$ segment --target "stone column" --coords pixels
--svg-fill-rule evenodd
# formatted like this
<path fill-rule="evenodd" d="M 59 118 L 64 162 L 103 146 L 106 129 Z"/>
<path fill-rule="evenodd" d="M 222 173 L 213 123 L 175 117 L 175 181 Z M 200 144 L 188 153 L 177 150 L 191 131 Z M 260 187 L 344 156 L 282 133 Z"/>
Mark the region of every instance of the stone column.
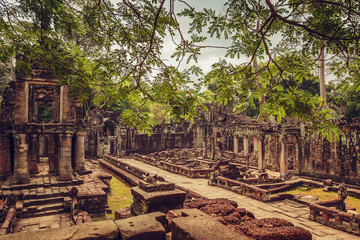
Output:
<path fill-rule="evenodd" d="M 76 144 L 75 153 L 76 167 L 76 171 L 81 171 L 85 170 L 84 163 L 84 159 L 85 153 L 84 155 L 85 139 L 85 135 L 86 135 L 85 131 L 80 131 L 76 133 Z"/>
<path fill-rule="evenodd" d="M 285 135 L 281 135 L 280 138 L 281 151 L 280 154 L 280 175 L 282 176 L 287 174 L 288 172 L 288 161 L 287 157 L 288 153 L 287 144 L 287 140 Z"/>
<path fill-rule="evenodd" d="M 39 155 L 38 154 L 38 135 L 36 134 L 31 134 L 31 139 L 29 151 L 28 157 L 29 159 L 29 169 L 30 173 L 37 173 L 39 172 L 37 163 Z"/>
<path fill-rule="evenodd" d="M 41 157 L 43 157 L 47 155 L 46 151 L 47 145 L 46 147 L 47 143 L 47 139 L 45 138 L 47 138 L 45 134 L 41 134 L 40 136 L 39 134 L 39 150 L 38 155 Z"/>
<path fill-rule="evenodd" d="M 205 158 L 209 158 L 208 155 L 207 139 L 208 141 L 207 137 L 204 136 L 203 139 L 203 157 Z"/>
<path fill-rule="evenodd" d="M 201 127 L 200 125 L 196 125 L 196 136 L 194 146 L 196 148 L 200 148 L 202 145 L 202 132 Z"/>
<path fill-rule="evenodd" d="M 259 136 L 258 138 L 257 136 L 257 141 L 258 159 L 258 168 L 259 172 L 263 172 L 265 169 L 265 151 L 264 140 L 264 136 Z"/>
<path fill-rule="evenodd" d="M 247 135 L 244 135 L 243 138 L 244 151 L 244 155 L 247 156 L 249 155 L 249 140 Z"/>
<path fill-rule="evenodd" d="M 301 175 L 301 170 L 302 166 L 300 165 L 302 165 L 300 161 L 300 157 L 299 140 L 298 136 L 297 136 L 295 141 L 297 141 L 294 144 L 295 151 L 294 166 L 294 173 L 298 174 L 296 175 Z"/>
<path fill-rule="evenodd" d="M 255 154 L 258 149 L 258 143 L 257 145 L 258 141 L 258 140 L 256 136 L 253 136 L 253 153 Z"/>
<path fill-rule="evenodd" d="M 238 137 L 235 135 L 233 139 L 234 139 L 234 153 L 237 154 L 238 154 L 239 149 L 238 148 Z"/>
<path fill-rule="evenodd" d="M 71 147 L 72 133 L 62 133 L 64 134 L 59 134 L 60 141 L 59 162 L 59 180 L 71 180 L 72 178 L 71 156 Z"/>
<path fill-rule="evenodd" d="M 9 138 L 8 134 L 1 134 L 0 137 L 0 177 L 5 176 L 6 176 L 11 172 L 10 153 L 10 149 Z"/>
<path fill-rule="evenodd" d="M 54 172 L 57 170 L 58 166 L 58 156 L 56 152 L 56 147 L 57 147 L 55 143 L 55 134 L 49 134 L 48 137 L 48 156 L 49 168 L 49 172 Z"/>
<path fill-rule="evenodd" d="M 27 157 L 28 153 L 28 143 L 26 139 L 26 134 L 14 134 L 14 143 L 15 147 L 14 154 L 14 182 L 22 183 L 26 183 L 29 182 L 29 173 Z"/>

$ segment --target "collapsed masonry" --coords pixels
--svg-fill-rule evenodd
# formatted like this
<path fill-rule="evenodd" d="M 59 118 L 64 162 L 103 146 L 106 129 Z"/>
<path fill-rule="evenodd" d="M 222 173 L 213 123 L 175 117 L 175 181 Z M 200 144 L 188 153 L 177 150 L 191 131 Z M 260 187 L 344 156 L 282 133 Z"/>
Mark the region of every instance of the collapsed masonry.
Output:
<path fill-rule="evenodd" d="M 266 169 L 278 171 L 285 176 L 290 170 L 299 175 L 323 178 L 331 178 L 336 181 L 344 181 L 354 184 L 360 184 L 359 168 L 360 164 L 360 141 L 359 137 L 360 119 L 353 119 L 351 123 L 341 122 L 337 123 L 342 132 L 339 140 L 330 142 L 317 133 L 311 133 L 310 128 L 301 122 L 288 119 L 283 120 L 281 124 L 268 122 L 263 122 L 241 115 L 232 114 L 227 107 L 208 104 L 209 112 L 200 111 L 199 116 L 193 124 L 186 122 L 159 125 L 153 128 L 151 136 L 143 134 L 122 125 L 120 116 L 114 112 L 100 111 L 92 113 L 89 122 L 97 124 L 96 128 L 87 129 L 85 148 L 86 157 L 101 157 L 105 154 L 113 155 L 118 157 L 132 153 L 139 153 L 144 154 L 172 149 L 191 148 L 203 148 L 203 158 L 214 160 L 219 160 L 231 157 L 236 162 L 247 164 L 257 167 L 260 172 Z"/>
<path fill-rule="evenodd" d="M 74 169 L 80 171 L 84 169 L 84 156 L 88 158 L 101 157 L 105 154 L 119 156 L 135 153 L 148 153 L 177 148 L 203 148 L 203 158 L 214 160 L 231 157 L 230 151 L 235 161 L 255 166 L 261 171 L 268 169 L 285 174 L 291 169 L 296 174 L 327 178 L 358 184 L 360 179 L 358 172 L 360 153 L 359 139 L 360 119 L 355 119 L 350 123 L 337 123 L 343 132 L 338 141 L 329 142 L 318 134 L 311 134 L 307 126 L 298 121 L 284 120 L 281 124 L 259 121 L 245 116 L 232 114 L 227 107 L 207 104 L 209 111 L 200 111 L 198 117 L 193 124 L 186 122 L 159 125 L 153 128 L 151 137 L 124 126 L 118 113 L 113 111 L 97 110 L 89 113 L 84 120 L 82 103 L 70 98 L 70 90 L 68 86 L 59 86 L 58 79 L 47 70 L 33 68 L 31 76 L 17 75 L 16 81 L 12 82 L 5 92 L 1 105 L 0 114 L 0 177 L 13 176 L 13 181 L 20 183 L 29 181 L 30 174 L 39 172 L 45 164 L 47 171 L 57 173 L 60 180 L 70 180 Z"/>

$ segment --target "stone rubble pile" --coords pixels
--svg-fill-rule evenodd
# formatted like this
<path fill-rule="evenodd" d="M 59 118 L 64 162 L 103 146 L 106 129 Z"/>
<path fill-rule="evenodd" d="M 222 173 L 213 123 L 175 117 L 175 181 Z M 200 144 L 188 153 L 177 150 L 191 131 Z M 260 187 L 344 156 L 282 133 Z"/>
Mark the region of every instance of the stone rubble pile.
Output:
<path fill-rule="evenodd" d="M 189 209 L 196 208 L 209 215 L 221 223 L 227 226 L 234 231 L 241 234 L 244 234 L 254 239 L 259 240 L 311 240 L 312 236 L 310 232 L 300 227 L 295 227 L 292 223 L 282 219 L 274 218 L 255 219 L 254 215 L 250 212 L 243 208 L 237 208 L 238 206 L 236 202 L 226 199 L 195 199 L 197 200 L 187 201 L 183 204 L 185 209 Z"/>

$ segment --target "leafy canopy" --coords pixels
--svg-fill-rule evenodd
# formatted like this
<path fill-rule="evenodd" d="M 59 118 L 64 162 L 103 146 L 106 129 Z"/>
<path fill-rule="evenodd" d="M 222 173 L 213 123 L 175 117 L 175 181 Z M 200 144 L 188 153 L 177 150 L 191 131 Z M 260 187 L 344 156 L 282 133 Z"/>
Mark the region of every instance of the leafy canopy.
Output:
<path fill-rule="evenodd" d="M 129 105 L 123 111 L 124 122 L 143 130 L 149 130 L 154 123 L 148 113 L 142 109 L 150 103 L 159 103 L 167 106 L 166 111 L 172 113 L 175 119 L 183 118 L 188 119 L 196 115 L 196 106 L 204 99 L 200 94 L 201 84 L 192 80 L 204 74 L 198 66 L 189 64 L 197 61 L 202 48 L 206 47 L 207 36 L 232 40 L 227 50 L 226 57 L 246 57 L 248 62 L 233 66 L 221 61 L 214 66 L 214 70 L 204 78 L 205 83 L 215 82 L 217 91 L 216 101 L 223 103 L 235 98 L 254 103 L 265 95 L 266 102 L 261 109 L 261 116 L 273 116 L 279 121 L 285 116 L 293 116 L 312 122 L 315 127 L 335 133 L 336 129 L 330 127 L 330 116 L 321 99 L 309 91 L 299 88 L 303 81 L 312 77 L 320 46 L 325 45 L 327 52 L 339 59 L 337 69 L 351 76 L 357 73 L 359 62 L 360 2 L 355 0 L 281 0 L 277 1 L 265 0 L 229 0 L 225 2 L 225 10 L 221 13 L 209 8 L 199 11 L 183 0 L 124 0 L 116 4 L 106 0 L 22 0 L 12 1 L 1 0 L 0 5 L 0 47 L 1 61 L 7 62 L 16 51 L 17 55 L 16 69 L 19 73 L 28 74 L 32 65 L 49 69 L 62 78 L 62 83 L 70 85 L 74 96 L 85 102 L 99 106 Z M 175 46 L 173 56 L 179 63 L 175 67 L 165 63 L 161 56 L 165 38 L 171 38 Z M 180 18 L 190 18 L 189 32 L 185 34 Z M 258 62 L 259 68 L 253 68 L 254 62 Z M 180 68 L 180 63 L 186 64 L 186 68 Z M 356 80 L 354 85 L 360 86 Z"/>

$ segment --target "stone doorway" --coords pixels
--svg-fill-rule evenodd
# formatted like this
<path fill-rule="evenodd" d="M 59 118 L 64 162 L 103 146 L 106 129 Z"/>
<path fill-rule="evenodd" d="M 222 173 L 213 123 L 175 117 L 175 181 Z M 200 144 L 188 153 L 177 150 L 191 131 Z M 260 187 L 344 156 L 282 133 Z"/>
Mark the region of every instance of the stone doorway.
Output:
<path fill-rule="evenodd" d="M 58 172 L 58 156 L 59 138 L 58 134 L 29 134 L 29 167 L 30 173 L 36 174 L 47 175 L 50 173 L 54 173 Z"/>

